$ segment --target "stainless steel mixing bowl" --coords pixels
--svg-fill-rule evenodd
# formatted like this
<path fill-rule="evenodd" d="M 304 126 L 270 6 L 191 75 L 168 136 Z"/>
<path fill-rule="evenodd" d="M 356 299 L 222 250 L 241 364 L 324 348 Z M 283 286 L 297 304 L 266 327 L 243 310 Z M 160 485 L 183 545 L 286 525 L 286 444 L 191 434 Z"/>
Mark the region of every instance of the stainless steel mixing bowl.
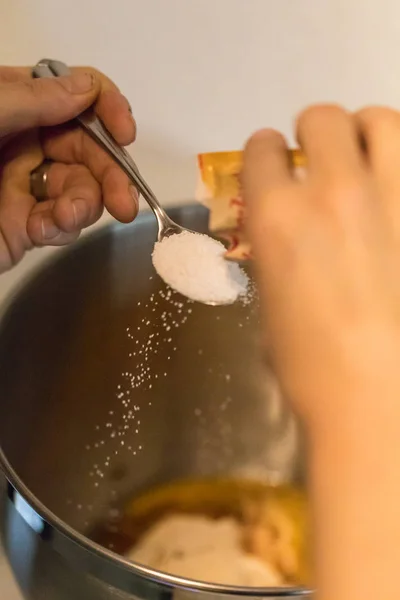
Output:
<path fill-rule="evenodd" d="M 199 304 L 171 306 L 163 295 L 164 286 L 152 270 L 151 253 L 157 230 L 153 215 L 143 212 L 132 226 L 114 225 L 93 233 L 39 270 L 10 303 L 0 324 L 0 459 L 8 487 L 3 497 L 1 518 L 4 546 L 26 598 L 38 600 L 166 599 L 176 596 L 214 597 L 220 595 L 278 597 L 308 596 L 306 589 L 261 589 L 233 588 L 190 581 L 162 574 L 129 562 L 91 540 L 91 532 L 100 520 L 112 522 L 125 500 L 146 487 L 187 476 L 236 475 L 263 477 L 279 481 L 302 479 L 302 454 L 296 425 L 260 359 L 257 312 L 252 307 L 234 306 L 215 308 Z M 172 321 L 187 321 L 168 331 L 168 338 L 154 346 L 148 358 L 152 383 L 127 390 L 127 373 L 134 373 L 143 357 L 135 349 L 143 348 L 165 312 Z M 197 205 L 170 210 L 171 217 L 189 229 L 207 231 L 207 212 Z"/>

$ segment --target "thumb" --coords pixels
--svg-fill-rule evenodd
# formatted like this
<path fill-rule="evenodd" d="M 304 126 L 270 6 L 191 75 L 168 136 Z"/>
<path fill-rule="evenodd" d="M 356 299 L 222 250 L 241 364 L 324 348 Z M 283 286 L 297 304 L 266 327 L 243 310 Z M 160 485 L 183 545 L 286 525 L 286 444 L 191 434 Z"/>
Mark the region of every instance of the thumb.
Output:
<path fill-rule="evenodd" d="M 32 128 L 42 126 L 47 126 L 60 124 L 70 120 L 82 112 L 93 103 L 99 91 L 100 83 L 92 73 L 86 72 L 76 72 L 69 76 L 50 79 L 35 79 L 14 83 L 8 83 L 0 85 L 0 138 Z"/>

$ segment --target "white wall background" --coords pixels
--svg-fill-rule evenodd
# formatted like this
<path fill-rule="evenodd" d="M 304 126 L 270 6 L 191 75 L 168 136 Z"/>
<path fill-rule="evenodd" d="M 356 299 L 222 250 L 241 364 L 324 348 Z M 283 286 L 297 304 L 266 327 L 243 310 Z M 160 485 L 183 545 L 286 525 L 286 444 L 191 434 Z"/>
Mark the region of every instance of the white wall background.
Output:
<path fill-rule="evenodd" d="M 134 151 L 137 161 L 159 195 L 167 203 L 193 197 L 195 182 L 195 156 L 198 151 L 238 148 L 254 129 L 267 125 L 279 128 L 290 134 L 292 120 L 297 111 L 308 103 L 327 100 L 340 102 L 352 109 L 368 103 L 386 103 L 400 107 L 400 3 L 395 0 L 193 0 L 0 0 L 0 64 L 31 64 L 43 57 L 57 57 L 71 64 L 93 64 L 113 77 L 130 100 L 139 126 L 139 137 Z M 15 272 L 0 279 L 0 292 L 37 258 L 35 253 Z"/>
<path fill-rule="evenodd" d="M 195 156 L 198 151 L 217 150 L 240 147 L 254 129 L 267 125 L 279 128 L 290 135 L 293 116 L 306 104 L 318 101 L 337 101 L 352 109 L 368 103 L 386 103 L 400 108 L 400 2 L 395 0 L 40 0 L 0 0 L 0 64 L 31 64 L 44 57 L 60 58 L 70 64 L 93 64 L 112 76 L 131 101 L 139 126 L 139 136 L 134 152 L 138 162 L 164 202 L 182 201 L 193 196 L 195 181 Z M 11 286 L 46 252 L 33 252 L 15 271 L 0 277 L 0 300 Z M 17 597 L 2 575 L 0 596 L 11 600 Z"/>

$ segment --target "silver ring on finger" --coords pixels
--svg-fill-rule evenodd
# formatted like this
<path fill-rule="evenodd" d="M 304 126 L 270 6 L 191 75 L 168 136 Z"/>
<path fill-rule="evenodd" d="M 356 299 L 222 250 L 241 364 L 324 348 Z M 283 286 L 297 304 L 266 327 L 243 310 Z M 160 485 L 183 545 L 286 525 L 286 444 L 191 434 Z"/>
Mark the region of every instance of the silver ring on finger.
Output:
<path fill-rule="evenodd" d="M 53 161 L 45 160 L 36 168 L 30 173 L 30 192 L 33 197 L 38 201 L 36 202 L 41 202 L 49 198 L 48 191 L 48 174 Z"/>

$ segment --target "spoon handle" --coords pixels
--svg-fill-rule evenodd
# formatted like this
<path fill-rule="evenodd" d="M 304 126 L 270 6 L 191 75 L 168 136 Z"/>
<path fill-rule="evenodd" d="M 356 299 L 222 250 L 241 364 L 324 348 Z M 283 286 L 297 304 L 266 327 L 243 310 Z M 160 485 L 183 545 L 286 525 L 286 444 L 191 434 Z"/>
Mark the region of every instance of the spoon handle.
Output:
<path fill-rule="evenodd" d="M 139 191 L 152 209 L 157 219 L 159 230 L 164 227 L 169 218 L 159 203 L 155 195 L 141 174 L 136 164 L 128 152 L 116 142 L 92 109 L 91 108 L 75 118 L 79 123 L 92 138 L 96 142 L 108 153 L 121 168 Z M 55 60 L 43 59 L 34 67 L 32 73 L 35 78 L 48 78 L 66 76 L 70 74 L 68 66 L 61 62 Z"/>

